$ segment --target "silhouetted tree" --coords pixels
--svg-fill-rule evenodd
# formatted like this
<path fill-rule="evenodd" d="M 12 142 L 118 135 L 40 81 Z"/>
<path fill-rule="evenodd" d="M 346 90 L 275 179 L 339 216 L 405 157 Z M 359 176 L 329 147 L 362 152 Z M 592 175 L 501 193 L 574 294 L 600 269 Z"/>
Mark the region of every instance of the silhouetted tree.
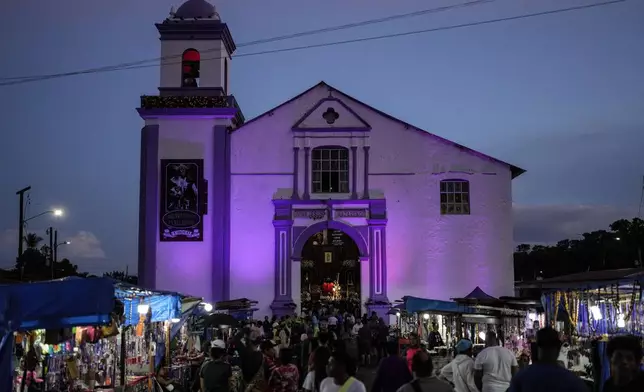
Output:
<path fill-rule="evenodd" d="M 630 220 L 624 219 L 616 221 L 609 226 L 610 230 L 599 230 L 582 234 L 580 239 L 564 239 L 551 246 L 522 244 L 518 245 L 514 254 L 515 274 L 515 280 L 533 280 L 541 277 L 545 278 L 591 270 L 600 270 L 626 268 L 641 266 L 642 252 L 644 245 L 644 221 L 638 218 Z"/>
<path fill-rule="evenodd" d="M 29 233 L 23 238 L 26 248 L 23 253 L 17 260 L 15 271 L 20 272 L 23 278 L 28 281 L 46 280 L 51 279 L 52 275 L 51 265 L 49 263 L 51 252 L 49 246 L 45 245 L 41 246 L 40 244 L 43 240 L 43 238 L 34 233 Z M 54 279 L 72 276 L 78 276 L 78 265 L 72 264 L 70 260 L 65 258 L 59 261 L 54 264 Z"/>
<path fill-rule="evenodd" d="M 111 272 L 106 273 L 102 276 L 107 277 L 130 284 L 135 285 L 139 282 L 137 276 L 129 275 L 126 272 L 122 271 L 113 271 Z"/>

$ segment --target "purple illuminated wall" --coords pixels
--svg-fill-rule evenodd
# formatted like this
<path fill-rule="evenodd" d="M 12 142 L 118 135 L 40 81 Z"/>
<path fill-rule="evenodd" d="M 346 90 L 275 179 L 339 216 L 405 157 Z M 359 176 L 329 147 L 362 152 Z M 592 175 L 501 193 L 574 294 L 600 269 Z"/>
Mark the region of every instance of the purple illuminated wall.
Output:
<path fill-rule="evenodd" d="M 381 250 L 382 267 L 368 269 L 369 276 L 362 279 L 370 283 L 382 277 L 382 287 L 372 286 L 366 300 L 378 296 L 394 300 L 406 295 L 446 300 L 468 294 L 476 285 L 494 296 L 513 295 L 511 180 L 515 169 L 406 124 L 363 105 L 335 90 L 333 96 L 345 103 L 371 127 L 366 131 L 347 133 L 336 129 L 327 133 L 317 129 L 307 133 L 291 130 L 305 112 L 329 96 L 329 86 L 319 85 L 266 115 L 250 122 L 232 134 L 231 277 L 231 297 L 245 293 L 260 301 L 261 312 L 270 313 L 269 305 L 276 297 L 275 270 L 279 271 L 276 241 L 283 226 L 274 227 L 273 220 L 291 220 L 288 205 L 325 202 L 330 196 L 314 194 L 311 189 L 310 151 L 318 145 L 341 145 L 350 149 L 349 194 L 331 198 L 332 203 L 370 203 L 370 210 L 374 208 L 373 199 L 386 201 L 386 221 L 377 222 L 372 215 L 370 223 L 357 228 L 367 241 L 367 254 L 370 266 L 375 262 L 373 246 Z M 471 215 L 440 215 L 440 180 L 451 178 L 469 181 L 471 191 Z M 291 238 L 295 243 L 302 228 L 293 223 Z M 345 118 L 351 115 L 338 104 L 334 108 Z M 288 293 L 277 296 L 281 302 L 289 302 Z M 436 172 L 437 163 L 449 169 L 444 172 Z M 371 244 L 371 236 L 380 244 Z M 275 199 L 288 199 L 274 204 Z M 291 265 L 291 280 L 295 273 Z M 260 283 L 270 281 L 270 286 Z M 287 226 L 290 222 L 278 222 Z"/>

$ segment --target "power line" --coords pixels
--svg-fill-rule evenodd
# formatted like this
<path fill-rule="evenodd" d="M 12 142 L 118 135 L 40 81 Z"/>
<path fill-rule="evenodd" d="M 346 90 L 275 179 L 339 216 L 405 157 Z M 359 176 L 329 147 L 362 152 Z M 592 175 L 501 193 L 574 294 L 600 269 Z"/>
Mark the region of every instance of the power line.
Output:
<path fill-rule="evenodd" d="M 376 36 L 354 39 L 317 44 L 304 45 L 278 49 L 261 51 L 235 55 L 236 58 L 280 53 L 341 45 L 409 36 L 440 31 L 444 31 L 470 27 L 474 27 L 502 22 L 518 20 L 582 10 L 621 3 L 628 0 L 612 0 L 591 4 L 571 7 L 501 18 L 487 20 L 419 30 Z M 0 83 L 0 86 L 6 86 L 78 75 L 137 69 L 154 67 L 158 67 L 162 65 L 177 64 L 182 62 L 165 62 L 161 64 L 151 64 L 137 65 L 81 71 L 49 75 L 45 75 L 28 79 L 17 80 Z M 205 58 L 200 61 L 209 61 L 221 59 L 223 56 Z"/>
<path fill-rule="evenodd" d="M 446 6 L 432 8 L 403 14 L 399 14 L 386 17 L 324 28 L 311 30 L 242 43 L 237 45 L 237 47 L 245 47 L 275 42 L 308 36 L 360 27 L 419 16 L 428 14 L 444 12 L 459 8 L 464 8 L 493 2 L 497 0 L 475 0 L 467 2 Z M 152 62 L 157 63 L 177 58 L 181 58 L 182 54 L 174 55 L 129 62 L 65 73 L 67 77 L 81 73 L 90 73 L 115 69 L 120 69 L 144 64 Z M 28 79 L 38 79 L 51 76 L 63 75 L 61 74 L 52 74 L 48 75 L 40 75 L 0 78 L 0 81 L 14 81 Z M 220 47 L 203 50 L 202 53 L 220 52 Z"/>

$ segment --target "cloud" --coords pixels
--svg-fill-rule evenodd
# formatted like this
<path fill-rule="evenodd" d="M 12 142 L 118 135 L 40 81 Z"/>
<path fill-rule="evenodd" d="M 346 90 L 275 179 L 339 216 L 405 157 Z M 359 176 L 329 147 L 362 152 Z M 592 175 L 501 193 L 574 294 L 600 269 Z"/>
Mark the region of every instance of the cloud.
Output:
<path fill-rule="evenodd" d="M 596 230 L 609 229 L 609 225 L 619 219 L 631 219 L 636 216 L 637 211 L 632 209 L 605 205 L 520 205 L 514 204 L 514 237 L 515 243 L 554 243 L 562 239 L 577 238 L 583 233 Z"/>
<path fill-rule="evenodd" d="M 65 239 L 66 240 L 72 242 L 68 245 L 66 245 L 65 254 L 69 258 L 73 260 L 77 258 L 80 259 L 105 259 L 106 257 L 104 250 L 102 248 L 100 240 L 92 233 L 88 231 L 79 231 L 78 233 Z"/>
<path fill-rule="evenodd" d="M 63 232 L 59 232 L 58 237 L 59 242 L 70 241 L 70 244 L 59 247 L 60 258 L 68 258 L 75 262 L 79 259 L 106 259 L 106 254 L 99 239 L 92 232 L 86 231 L 79 231 L 73 235 L 68 235 Z M 6 229 L 0 233 L 0 247 L 3 253 L 7 253 L 15 248 L 17 252 L 17 245 L 18 229 Z M 44 230 L 32 230 L 30 232 L 42 233 L 43 240 L 42 245 L 48 244 L 48 239 L 44 233 Z"/>

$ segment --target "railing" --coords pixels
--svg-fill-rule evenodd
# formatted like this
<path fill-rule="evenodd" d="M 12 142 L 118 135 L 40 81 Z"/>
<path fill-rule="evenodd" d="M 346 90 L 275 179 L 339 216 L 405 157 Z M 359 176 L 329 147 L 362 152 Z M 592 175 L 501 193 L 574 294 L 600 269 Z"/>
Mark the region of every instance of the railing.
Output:
<path fill-rule="evenodd" d="M 174 95 L 144 95 L 140 97 L 140 108 L 148 110 L 155 109 L 202 108 L 227 108 L 236 109 L 235 120 L 235 125 L 239 127 L 246 121 L 243 114 L 234 96 L 196 96 Z"/>

